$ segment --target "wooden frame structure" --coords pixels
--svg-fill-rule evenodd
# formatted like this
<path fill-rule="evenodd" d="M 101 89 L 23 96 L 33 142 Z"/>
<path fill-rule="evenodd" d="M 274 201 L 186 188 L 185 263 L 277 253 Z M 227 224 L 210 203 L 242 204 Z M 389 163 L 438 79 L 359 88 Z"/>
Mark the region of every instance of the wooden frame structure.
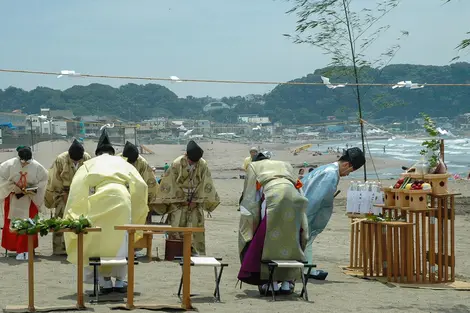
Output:
<path fill-rule="evenodd" d="M 60 311 L 81 310 L 85 310 L 87 309 L 84 303 L 83 278 L 83 237 L 86 233 L 93 232 L 101 232 L 101 228 L 97 227 L 92 228 L 87 228 L 83 230 L 83 232 L 77 234 L 77 301 L 75 305 L 71 306 L 41 307 L 36 307 L 34 301 L 34 240 L 34 235 L 28 235 L 28 256 L 29 254 L 28 263 L 28 305 L 7 305 L 3 312 L 43 312 Z M 72 229 L 65 229 L 57 231 L 58 233 L 75 232 Z"/>
<path fill-rule="evenodd" d="M 383 214 L 395 219 L 401 217 L 405 222 L 385 222 L 363 221 L 359 223 L 352 223 L 351 230 L 350 263 L 351 269 L 362 270 L 365 276 L 386 277 L 389 282 L 410 283 L 423 283 L 427 284 L 446 283 L 455 281 L 455 196 L 460 194 L 447 193 L 438 195 L 435 191 L 415 190 L 395 190 L 396 195 L 394 199 L 410 196 L 408 207 L 392 206 L 381 205 Z M 384 256 L 384 250 L 393 254 Z M 387 228 L 381 230 L 381 226 Z"/>
<path fill-rule="evenodd" d="M 120 226 L 115 226 L 115 230 L 123 230 L 128 232 L 128 276 L 127 299 L 127 304 L 113 307 L 113 309 L 122 309 L 126 310 L 141 309 L 148 309 L 152 310 L 169 308 L 167 309 L 173 309 L 189 310 L 193 309 L 191 302 L 190 293 L 191 254 L 192 234 L 196 232 L 204 232 L 205 228 L 189 227 L 172 227 L 168 225 L 141 225 L 128 224 Z M 134 250 L 135 235 L 136 231 L 159 232 L 178 232 L 183 233 L 183 292 L 182 303 L 180 306 L 176 305 L 144 304 L 138 304 L 134 303 L 134 253 L 130 252 Z"/>
<path fill-rule="evenodd" d="M 367 221 L 353 222 L 354 218 L 365 218 L 358 214 L 347 214 L 351 221 L 350 262 L 350 269 L 363 271 L 364 276 L 378 276 L 387 277 L 388 281 L 432 284 L 454 282 L 455 278 L 455 196 L 461 194 L 451 193 L 447 190 L 449 174 L 426 174 L 406 173 L 401 176 L 424 181 L 431 184 L 433 190 L 410 190 L 387 188 L 383 188 L 385 205 L 376 205 L 383 208 L 381 213 L 394 219 L 401 218 L 407 222 L 380 222 Z M 444 140 L 440 141 L 440 157 L 444 162 Z M 397 260 L 395 250 L 400 253 Z M 388 260 L 380 265 L 384 258 Z M 407 228 L 406 232 L 399 228 Z M 400 265 L 397 269 L 396 264 Z"/>

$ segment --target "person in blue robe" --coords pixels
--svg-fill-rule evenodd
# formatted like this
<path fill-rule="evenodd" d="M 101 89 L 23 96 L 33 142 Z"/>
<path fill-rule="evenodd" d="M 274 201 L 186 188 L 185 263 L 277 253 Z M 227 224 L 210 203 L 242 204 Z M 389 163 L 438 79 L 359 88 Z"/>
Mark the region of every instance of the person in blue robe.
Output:
<path fill-rule="evenodd" d="M 344 177 L 357 170 L 365 164 L 365 156 L 361 149 L 353 147 L 344 151 L 342 156 L 336 162 L 319 167 L 305 175 L 302 180 L 304 196 L 308 199 L 307 215 L 309 232 L 309 238 L 305 252 L 306 257 L 309 264 L 313 264 L 313 253 L 312 244 L 315 239 L 326 227 L 331 217 L 333 210 L 333 203 L 340 177 Z M 312 278 L 317 279 L 324 280 L 329 273 L 320 270 L 312 271 Z"/>

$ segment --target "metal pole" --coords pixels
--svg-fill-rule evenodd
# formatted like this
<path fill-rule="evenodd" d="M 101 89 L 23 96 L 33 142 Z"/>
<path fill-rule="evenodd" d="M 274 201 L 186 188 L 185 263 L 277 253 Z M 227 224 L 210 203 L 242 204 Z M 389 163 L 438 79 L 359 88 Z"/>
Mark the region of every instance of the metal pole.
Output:
<path fill-rule="evenodd" d="M 32 123 L 32 119 L 31 114 L 29 119 L 30 123 L 30 133 L 31 147 L 32 151 L 34 151 L 34 147 L 33 132 Z"/>
<path fill-rule="evenodd" d="M 135 144 L 137 147 L 137 127 L 134 127 L 134 136 Z"/>

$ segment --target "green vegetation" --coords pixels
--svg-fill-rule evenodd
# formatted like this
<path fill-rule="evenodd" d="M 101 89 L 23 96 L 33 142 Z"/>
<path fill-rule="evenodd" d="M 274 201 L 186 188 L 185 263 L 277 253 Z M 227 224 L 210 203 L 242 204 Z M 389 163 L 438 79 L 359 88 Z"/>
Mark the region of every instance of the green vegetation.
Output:
<path fill-rule="evenodd" d="M 82 215 L 77 219 L 70 219 L 72 218 L 64 219 L 59 218 L 41 219 L 38 214 L 34 218 L 20 219 L 13 219 L 11 229 L 17 233 L 21 235 L 26 235 L 40 234 L 41 236 L 45 236 L 51 231 L 58 231 L 66 229 L 69 229 L 78 234 L 79 233 L 83 232 L 84 229 L 91 227 L 91 223 L 88 218 Z"/>
<path fill-rule="evenodd" d="M 440 142 L 439 137 L 439 133 L 436 128 L 435 122 L 426 114 L 423 113 L 422 116 L 424 120 L 424 124 L 423 126 L 426 132 L 431 138 L 431 139 L 423 141 L 421 145 L 425 148 L 420 151 L 420 155 L 428 155 L 428 161 L 431 168 L 437 166 L 439 160 Z"/>
<path fill-rule="evenodd" d="M 357 118 L 357 101 L 348 86 L 344 88 L 329 89 L 325 86 L 289 85 L 279 85 L 268 94 L 251 97 L 230 97 L 219 99 L 235 108 L 209 112 L 203 112 L 203 106 L 216 100 L 208 97 L 202 98 L 191 97 L 181 98 L 165 87 L 154 84 L 141 85 L 129 84 L 116 88 L 100 84 L 92 84 L 88 86 L 75 86 L 63 91 L 42 87 L 29 91 L 13 87 L 0 91 L 0 112 L 9 112 L 19 109 L 26 113 L 39 113 L 40 108 L 69 109 L 76 115 L 116 116 L 128 120 L 140 120 L 160 116 L 178 118 L 208 119 L 225 123 L 235 123 L 239 114 L 258 114 L 286 124 L 311 124 L 325 121 L 327 116 L 335 116 L 339 119 Z M 362 99 L 362 107 L 364 119 L 378 118 L 384 116 L 389 116 L 399 120 L 410 119 L 419 116 L 421 112 L 425 112 L 430 116 L 445 116 L 449 117 L 469 112 L 470 87 L 428 87 L 413 90 L 402 88 L 392 89 L 388 87 L 374 86 L 367 89 L 367 96 Z M 418 83 L 470 83 L 470 64 L 461 62 L 445 66 L 433 66 L 402 64 L 388 65 L 381 69 L 362 67 L 360 72 L 371 79 L 362 79 L 363 82 L 390 83 L 407 80 Z M 330 66 L 293 81 L 306 82 L 321 82 L 320 76 L 333 70 Z M 353 83 L 355 79 L 350 75 L 345 74 L 331 79 L 333 83 Z"/>

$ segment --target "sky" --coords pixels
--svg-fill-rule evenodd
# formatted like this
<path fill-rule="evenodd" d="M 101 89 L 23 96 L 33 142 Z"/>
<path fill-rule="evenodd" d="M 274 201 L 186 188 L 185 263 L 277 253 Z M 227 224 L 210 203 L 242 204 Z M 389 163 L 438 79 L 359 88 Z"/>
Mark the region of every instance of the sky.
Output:
<path fill-rule="evenodd" d="M 45 1 L 3 0 L 0 4 L 0 68 L 45 71 L 73 70 L 79 73 L 130 76 L 168 77 L 173 75 L 189 79 L 204 79 L 286 81 L 304 76 L 329 64 L 330 58 L 317 48 L 309 45 L 296 45 L 282 34 L 294 32 L 296 17 L 285 13 L 293 5 L 285 0 L 143 0 L 136 1 L 118 0 L 49 0 Z M 395 42 L 400 30 L 407 30 L 411 34 L 405 41 L 401 41 L 401 49 L 391 63 L 407 63 L 433 65 L 447 65 L 456 54 L 454 48 L 470 29 L 468 14 L 470 10 L 470 0 L 453 0 L 451 4 L 442 5 L 443 0 L 402 0 L 400 5 L 381 22 L 390 24 L 391 28 L 374 45 L 369 51 L 370 55 L 378 54 Z M 131 82 L 142 84 L 147 82 L 122 80 L 78 78 L 0 73 L 0 89 L 14 86 L 29 90 L 42 86 L 58 89 L 65 89 L 77 84 L 101 83 L 117 86 Z M 166 83 L 162 83 L 180 96 L 208 96 L 217 97 L 267 93 L 275 85 L 239 85 L 196 83 Z M 360 8 L 373 5 L 376 0 L 353 0 L 354 5 Z M 461 61 L 470 61 L 470 56 L 464 55 Z"/>

